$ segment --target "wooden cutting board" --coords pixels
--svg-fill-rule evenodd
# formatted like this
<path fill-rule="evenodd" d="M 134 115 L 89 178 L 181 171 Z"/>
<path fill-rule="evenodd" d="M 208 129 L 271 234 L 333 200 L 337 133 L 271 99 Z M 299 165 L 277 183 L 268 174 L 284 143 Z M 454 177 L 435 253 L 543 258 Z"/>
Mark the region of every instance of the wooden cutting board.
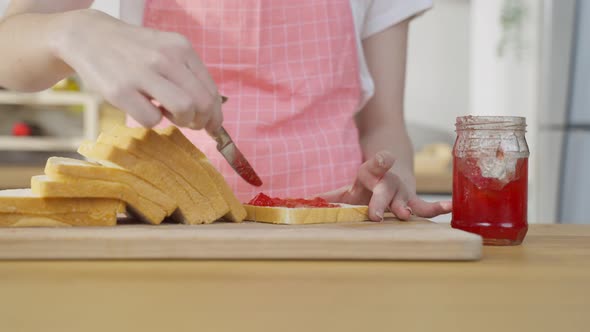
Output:
<path fill-rule="evenodd" d="M 230 223 L 219 223 L 193 226 L 166 224 L 157 226 L 135 224 L 112 227 L 44 228 L 0 228 L 0 259 L 8 260 L 19 259 L 302 259 L 325 260 L 329 259 L 346 260 L 476 260 L 481 257 L 482 241 L 479 236 L 453 229 L 449 226 L 422 220 L 403 222 L 389 219 L 381 223 L 366 222 L 354 223 L 302 225 L 278 225 L 246 222 L 238 224 Z"/>

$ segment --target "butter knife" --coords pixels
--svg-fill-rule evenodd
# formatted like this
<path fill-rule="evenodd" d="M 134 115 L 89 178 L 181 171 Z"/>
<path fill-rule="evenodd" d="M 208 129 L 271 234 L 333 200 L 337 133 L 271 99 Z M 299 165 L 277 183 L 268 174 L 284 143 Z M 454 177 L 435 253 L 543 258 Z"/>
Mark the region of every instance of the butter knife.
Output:
<path fill-rule="evenodd" d="M 236 172 L 247 182 L 255 186 L 261 186 L 262 182 L 245 157 L 236 146 L 227 132 L 222 126 L 215 132 L 210 134 L 217 143 L 217 149 Z M 163 114 L 168 114 L 170 113 L 156 101 L 152 99 L 151 103 L 158 107 Z M 224 96 L 221 96 L 222 104 L 226 102 L 228 98 Z"/>
<path fill-rule="evenodd" d="M 218 130 L 211 134 L 211 135 L 217 143 L 217 149 L 236 172 L 239 175 L 248 183 L 255 186 L 262 186 L 262 181 L 247 160 L 237 147 L 227 132 L 222 126 Z M 227 102 L 227 97 L 221 95 L 222 103 Z"/>

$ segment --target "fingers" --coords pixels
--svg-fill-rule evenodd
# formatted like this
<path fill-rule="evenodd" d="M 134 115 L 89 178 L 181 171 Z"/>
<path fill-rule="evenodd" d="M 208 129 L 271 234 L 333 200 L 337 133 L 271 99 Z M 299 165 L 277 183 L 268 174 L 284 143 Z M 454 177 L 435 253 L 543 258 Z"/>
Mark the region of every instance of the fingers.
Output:
<path fill-rule="evenodd" d="M 223 121 L 223 114 L 221 111 L 221 98 L 217 97 L 216 97 L 214 101 L 215 105 L 212 111 L 211 111 L 209 120 L 202 128 L 206 129 L 208 133 L 213 133 L 218 130 L 221 126 Z"/>
<path fill-rule="evenodd" d="M 215 83 L 204 64 L 195 51 L 190 40 L 181 34 L 170 32 L 164 32 L 158 31 L 157 33 L 160 37 L 161 44 L 157 53 L 152 62 L 154 67 L 162 74 L 168 77 L 172 72 L 172 68 L 187 68 L 189 73 L 194 77 L 211 96 L 218 96 L 218 92 Z M 175 78 L 169 77 L 171 80 L 181 84 Z M 189 87 L 188 92 L 192 92 L 194 87 Z M 180 78 L 188 83 L 190 81 L 185 78 Z"/>
<path fill-rule="evenodd" d="M 408 220 L 413 215 L 429 218 L 451 212 L 451 202 L 426 202 L 416 196 L 414 190 L 410 191 L 403 181 L 391 169 L 395 161 L 392 155 L 388 153 L 380 152 L 373 158 L 364 163 L 359 169 L 355 183 L 351 186 L 342 188 L 319 195 L 331 202 L 355 204 L 368 204 L 370 221 L 382 221 L 386 210 L 391 211 L 399 220 Z"/>
<path fill-rule="evenodd" d="M 369 204 L 369 219 L 376 221 L 381 221 L 385 210 L 388 209 L 400 220 L 408 220 L 413 215 L 428 218 L 451 212 L 452 202 L 426 202 L 415 196 L 415 193 L 409 192 L 401 179 L 392 172 L 387 172 L 374 188 L 372 194 Z"/>
<path fill-rule="evenodd" d="M 395 161 L 395 159 L 391 153 L 387 152 L 379 152 L 372 158 L 368 160 L 360 166 L 358 171 L 357 178 L 361 185 L 370 190 L 376 186 L 381 179 L 392 167 Z"/>
<path fill-rule="evenodd" d="M 118 98 L 111 101 L 114 106 L 126 111 L 133 119 L 143 126 L 149 128 L 156 126 L 162 120 L 162 114 L 160 110 L 146 99 L 145 97 L 138 92 L 134 92 L 132 93 L 127 93 L 124 98 Z"/>
<path fill-rule="evenodd" d="M 339 203 L 361 205 L 366 205 L 369 203 L 372 193 L 364 188 L 360 187 L 356 189 L 352 189 L 356 187 L 355 185 L 352 186 L 346 186 L 329 192 L 323 193 L 318 196 L 332 203 Z"/>
<path fill-rule="evenodd" d="M 221 102 L 216 87 L 207 73 L 208 82 L 199 79 L 194 72 L 190 69 L 188 65 L 184 66 L 177 65 L 170 68 L 163 74 L 174 84 L 182 89 L 188 97 L 192 99 L 192 105 L 193 109 L 188 111 L 193 112 L 192 119 L 184 125 L 193 129 L 206 129 L 210 132 L 216 131 L 221 125 L 223 121 L 223 116 L 221 110 Z"/>
<path fill-rule="evenodd" d="M 219 97 L 220 95 L 217 86 L 202 61 L 193 53 L 187 57 L 187 66 L 194 75 L 209 93 L 209 94 L 212 99 L 209 104 L 209 108 L 205 108 L 206 111 L 210 112 L 210 117 L 209 121 L 205 123 L 200 119 L 198 117 L 198 113 L 195 120 L 200 122 L 197 129 L 204 128 L 211 134 L 221 127 L 223 120 L 223 115 L 221 111 L 221 105 L 222 103 Z"/>
<path fill-rule="evenodd" d="M 188 67 L 197 78 L 201 82 L 202 82 L 205 87 L 209 93 L 213 96 L 218 96 L 219 94 L 217 87 L 214 81 L 210 75 L 206 67 L 203 62 L 199 59 L 197 55 L 193 53 L 188 55 L 186 62 Z"/>
<path fill-rule="evenodd" d="M 377 184 L 373 189 L 371 198 L 369 204 L 369 218 L 374 221 L 382 221 L 384 216 L 385 211 L 388 207 L 398 192 L 399 188 L 399 179 L 393 174 L 389 173 L 388 176 L 384 176 Z"/>
<path fill-rule="evenodd" d="M 332 191 L 320 194 L 318 196 L 332 203 L 349 203 L 346 198 L 347 194 L 350 190 L 350 186 L 345 186 Z"/>
<path fill-rule="evenodd" d="M 411 216 L 413 212 L 408 206 L 407 201 L 407 199 L 397 198 L 391 202 L 390 206 L 390 210 L 398 219 L 403 220 L 408 220 Z"/>
<path fill-rule="evenodd" d="M 363 186 L 360 180 L 357 178 L 352 186 L 350 186 L 346 194 L 346 198 L 349 202 L 358 204 L 362 204 L 367 205 L 370 201 L 372 194 L 371 190 Z"/>
<path fill-rule="evenodd" d="M 169 118 L 174 123 L 180 126 L 189 127 L 193 129 L 204 129 L 214 117 L 213 123 L 219 127 L 222 120 L 219 98 L 215 98 L 208 93 L 204 88 L 201 88 L 191 95 L 172 82 L 163 77 L 159 77 L 155 74 L 142 82 L 140 88 L 142 92 L 156 100 L 166 111 L 164 115 Z"/>
<path fill-rule="evenodd" d="M 452 209 L 452 205 L 450 201 L 436 202 L 427 202 L 417 197 L 415 197 L 408 202 L 408 206 L 412 209 L 414 213 L 418 216 L 426 218 L 431 218 L 439 215 L 444 214 L 450 213 Z"/>
<path fill-rule="evenodd" d="M 144 74 L 141 79 L 140 88 L 146 94 L 158 101 L 166 111 L 166 116 L 177 125 L 197 129 L 207 128 L 214 131 L 219 128 L 223 119 L 221 112 L 221 105 L 216 85 L 201 61 L 186 38 L 180 35 L 172 33 L 162 33 L 167 41 L 166 47 L 155 52 L 149 59 L 149 67 L 152 71 Z"/>
<path fill-rule="evenodd" d="M 163 77 L 154 73 L 152 74 L 146 74 L 144 78 L 140 83 L 140 89 L 144 94 L 149 96 L 154 99 L 166 110 L 165 115 L 170 118 L 171 121 L 180 126 L 187 126 L 192 120 L 194 116 L 194 111 L 196 108 L 196 104 L 194 99 L 173 83 Z"/>

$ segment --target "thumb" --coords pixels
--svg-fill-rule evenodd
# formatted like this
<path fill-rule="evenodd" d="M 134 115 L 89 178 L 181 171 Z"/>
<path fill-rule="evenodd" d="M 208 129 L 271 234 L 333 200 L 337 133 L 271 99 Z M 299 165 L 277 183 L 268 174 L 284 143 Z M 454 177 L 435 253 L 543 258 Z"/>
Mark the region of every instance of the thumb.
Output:
<path fill-rule="evenodd" d="M 439 215 L 450 213 L 452 210 L 452 202 L 448 201 L 434 202 L 427 202 L 419 198 L 415 198 L 408 201 L 408 206 L 412 210 L 414 214 L 420 217 L 429 218 L 435 217 Z"/>
<path fill-rule="evenodd" d="M 343 201 L 343 198 L 346 197 L 347 192 L 349 192 L 350 188 L 351 187 L 347 186 L 331 191 L 322 193 L 318 195 L 317 196 L 326 200 L 329 202 L 348 203 Z"/>

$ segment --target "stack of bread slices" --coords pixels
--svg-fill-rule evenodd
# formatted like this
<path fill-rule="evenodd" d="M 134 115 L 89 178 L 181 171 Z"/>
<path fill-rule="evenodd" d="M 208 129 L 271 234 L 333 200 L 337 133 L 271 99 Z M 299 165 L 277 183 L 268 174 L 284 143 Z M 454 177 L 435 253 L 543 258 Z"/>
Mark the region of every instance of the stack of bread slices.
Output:
<path fill-rule="evenodd" d="M 237 199 L 221 174 L 217 171 L 204 154 L 187 139 L 178 128 L 172 126 L 162 129 L 131 128 L 124 126 L 117 126 L 101 133 L 96 142 L 84 142 L 77 152 L 90 161 L 55 157 L 49 158 L 45 168 L 45 175 L 34 176 L 31 180 L 31 189 L 0 190 L 0 226 L 107 226 L 117 224 L 117 215 L 124 212 L 146 223 L 159 225 L 165 219 L 187 224 L 206 224 L 221 219 L 234 222 L 241 222 L 247 216 L 244 207 Z"/>

